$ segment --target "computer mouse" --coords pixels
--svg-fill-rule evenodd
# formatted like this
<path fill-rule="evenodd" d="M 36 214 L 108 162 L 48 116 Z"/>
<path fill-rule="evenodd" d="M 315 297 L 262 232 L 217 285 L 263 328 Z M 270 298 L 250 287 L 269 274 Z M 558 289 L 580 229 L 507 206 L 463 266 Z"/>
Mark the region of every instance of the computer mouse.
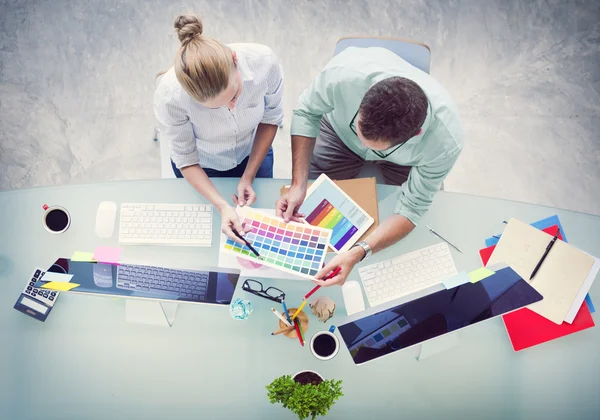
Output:
<path fill-rule="evenodd" d="M 98 237 L 103 238 L 110 238 L 113 234 L 117 212 L 117 203 L 110 201 L 104 201 L 99 204 L 97 211 L 96 216 L 95 232 Z"/>
<path fill-rule="evenodd" d="M 109 264 L 97 263 L 93 265 L 93 277 L 95 285 L 102 288 L 108 288 L 113 286 L 112 267 L 113 266 Z"/>
<path fill-rule="evenodd" d="M 361 287 L 357 281 L 346 281 L 342 288 L 342 292 L 345 306 L 348 316 L 365 310 L 365 305 Z"/>

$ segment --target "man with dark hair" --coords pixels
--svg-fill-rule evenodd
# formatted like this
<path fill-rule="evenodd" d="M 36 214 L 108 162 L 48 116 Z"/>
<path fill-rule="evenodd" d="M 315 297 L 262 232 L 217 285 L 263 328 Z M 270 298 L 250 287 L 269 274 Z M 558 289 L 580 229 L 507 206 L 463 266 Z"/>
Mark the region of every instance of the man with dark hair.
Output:
<path fill-rule="evenodd" d="M 428 74 L 414 67 L 389 50 L 381 48 L 360 48 L 350 47 L 336 55 L 302 94 L 293 115 L 291 127 L 293 163 L 291 189 L 276 202 L 277 215 L 287 221 L 302 218 L 298 210 L 305 198 L 308 178 L 315 179 L 323 172 L 333 179 L 355 179 L 367 160 L 380 168 L 386 183 L 401 186 L 394 214 L 385 220 L 365 239 L 346 252 L 339 253 L 316 276 L 316 283 L 324 286 L 343 284 L 356 263 L 400 240 L 413 230 L 427 210 L 462 150 L 464 135 L 456 107 L 447 91 Z M 333 279 L 323 282 L 323 277 L 339 265 L 341 272 Z"/>

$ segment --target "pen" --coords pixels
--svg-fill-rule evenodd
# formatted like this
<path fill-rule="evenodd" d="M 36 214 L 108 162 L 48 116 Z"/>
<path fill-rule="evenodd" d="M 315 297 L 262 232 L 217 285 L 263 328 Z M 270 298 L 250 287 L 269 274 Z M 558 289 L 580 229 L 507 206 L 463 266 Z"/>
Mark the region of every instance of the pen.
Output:
<path fill-rule="evenodd" d="M 244 241 L 245 244 L 258 258 L 262 260 L 262 258 L 261 256 L 255 248 L 241 235 L 234 229 L 232 229 L 233 233 L 240 239 L 243 241 Z"/>
<path fill-rule="evenodd" d="M 282 302 L 282 304 L 286 318 L 290 324 L 292 323 L 287 307 L 285 303 L 285 299 L 283 299 Z"/>
<path fill-rule="evenodd" d="M 273 308 L 271 308 L 272 312 L 286 325 L 289 327 L 292 327 L 292 324 L 285 319 L 280 313 Z"/>
<path fill-rule="evenodd" d="M 291 318 L 292 321 L 299 315 L 305 305 L 306 305 L 307 301 L 308 300 L 304 300 L 302 303 Z"/>
<path fill-rule="evenodd" d="M 534 269 L 531 275 L 529 280 L 531 281 L 534 277 L 550 251 L 557 239 L 560 231 L 560 229 L 558 229 L 555 235 L 548 245 L 547 246 L 545 251 L 543 255 Z"/>
<path fill-rule="evenodd" d="M 341 267 L 338 267 L 335 269 L 324 279 L 325 281 L 330 279 L 334 277 L 341 271 Z M 319 289 L 322 286 L 318 285 L 315 287 L 305 295 L 303 299 L 305 300 L 307 299 Z"/>
<path fill-rule="evenodd" d="M 437 233 L 434 229 L 427 225 L 425 225 L 433 234 L 441 239 L 450 245 L 458 251 L 462 253 L 464 253 L 459 248 L 443 237 Z"/>

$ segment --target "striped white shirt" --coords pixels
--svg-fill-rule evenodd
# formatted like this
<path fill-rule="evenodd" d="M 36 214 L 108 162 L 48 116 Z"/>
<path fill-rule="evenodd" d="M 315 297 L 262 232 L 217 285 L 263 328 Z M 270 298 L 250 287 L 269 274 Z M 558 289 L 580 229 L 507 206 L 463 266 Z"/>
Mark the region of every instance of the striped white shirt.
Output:
<path fill-rule="evenodd" d="M 283 119 L 283 73 L 278 59 L 269 47 L 257 44 L 230 44 L 229 47 L 237 53 L 237 66 L 241 74 L 243 89 L 234 109 L 230 111 L 226 106 L 215 109 L 207 108 L 192 98 L 178 82 L 173 68 L 169 69 L 159 81 L 154 97 L 154 111 L 161 128 L 161 141 L 168 141 L 171 158 L 178 168 L 199 164 L 201 167 L 224 171 L 236 167 L 250 154 L 257 126 L 261 123 L 281 126 Z"/>

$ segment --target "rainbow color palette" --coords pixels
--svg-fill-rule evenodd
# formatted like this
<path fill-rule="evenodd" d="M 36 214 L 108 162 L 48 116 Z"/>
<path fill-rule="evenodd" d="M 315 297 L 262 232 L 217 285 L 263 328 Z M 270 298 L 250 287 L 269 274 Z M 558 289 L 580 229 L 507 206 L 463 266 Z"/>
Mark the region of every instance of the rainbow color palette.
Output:
<path fill-rule="evenodd" d="M 286 223 L 278 218 L 247 207 L 237 208 L 239 219 L 244 226 L 252 226 L 253 230 L 246 234 L 246 238 L 259 253 L 263 260 L 259 260 L 249 248 L 228 238 L 223 247 L 224 252 L 235 254 L 241 258 L 260 263 L 264 265 L 312 279 L 322 266 L 325 258 L 332 231 L 328 229 L 317 228 L 304 224 L 292 222 Z"/>

